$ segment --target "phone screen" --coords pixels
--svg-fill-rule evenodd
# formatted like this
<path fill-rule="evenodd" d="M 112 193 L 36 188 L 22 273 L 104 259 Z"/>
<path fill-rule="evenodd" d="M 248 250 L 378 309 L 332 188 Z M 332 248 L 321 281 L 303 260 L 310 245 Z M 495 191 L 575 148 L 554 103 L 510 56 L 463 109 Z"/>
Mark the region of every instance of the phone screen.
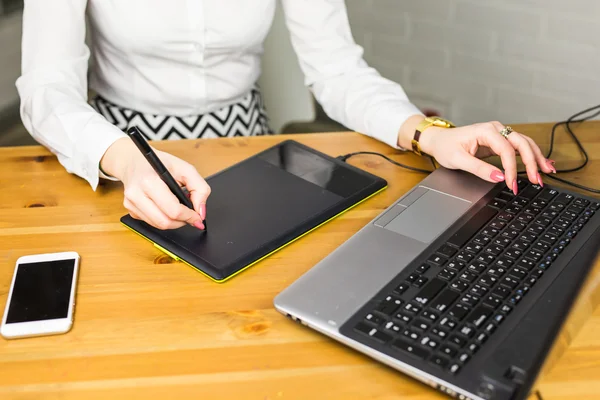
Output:
<path fill-rule="evenodd" d="M 19 264 L 18 266 L 11 299 L 6 320 L 6 324 L 66 318 L 68 314 L 71 290 L 75 265 L 75 259 L 58 260 Z"/>

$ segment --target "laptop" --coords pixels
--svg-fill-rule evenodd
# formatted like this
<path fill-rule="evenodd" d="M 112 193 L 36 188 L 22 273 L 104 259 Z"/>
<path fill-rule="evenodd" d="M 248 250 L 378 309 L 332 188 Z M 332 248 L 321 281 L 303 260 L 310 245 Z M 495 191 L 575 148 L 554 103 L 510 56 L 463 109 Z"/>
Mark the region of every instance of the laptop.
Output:
<path fill-rule="evenodd" d="M 467 173 L 440 168 L 431 174 L 276 297 L 274 303 L 277 310 L 296 321 L 363 353 L 452 397 L 463 399 L 523 399 L 527 397 L 549 351 L 600 249 L 600 204 L 598 200 L 561 189 L 531 184 L 519 177 L 517 197 L 503 184 L 491 184 Z"/>

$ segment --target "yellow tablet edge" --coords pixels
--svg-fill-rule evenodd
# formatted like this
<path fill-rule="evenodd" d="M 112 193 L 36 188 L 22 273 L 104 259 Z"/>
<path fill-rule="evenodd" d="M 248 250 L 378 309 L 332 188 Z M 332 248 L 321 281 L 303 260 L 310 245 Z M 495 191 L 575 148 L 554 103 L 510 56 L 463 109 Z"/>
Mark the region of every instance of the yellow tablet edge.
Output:
<path fill-rule="evenodd" d="M 343 214 L 385 190 L 388 187 L 386 186 L 372 194 L 323 222 L 272 251 L 223 279 L 217 280 L 186 261 L 180 258 L 145 236 L 125 224 L 122 224 L 136 234 L 152 243 L 157 248 L 170 257 L 177 261 L 180 261 L 211 280 L 217 283 L 222 283 L 228 280 L 242 272 L 266 258 L 317 229 L 327 223 Z"/>

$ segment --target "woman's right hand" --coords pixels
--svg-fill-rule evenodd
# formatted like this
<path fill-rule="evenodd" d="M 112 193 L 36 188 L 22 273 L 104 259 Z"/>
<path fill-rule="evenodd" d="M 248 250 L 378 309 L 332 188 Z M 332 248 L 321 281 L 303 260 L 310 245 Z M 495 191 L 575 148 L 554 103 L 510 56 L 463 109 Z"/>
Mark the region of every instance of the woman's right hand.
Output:
<path fill-rule="evenodd" d="M 192 165 L 167 153 L 155 150 L 158 156 L 177 182 L 189 191 L 194 211 L 181 204 L 129 138 L 121 138 L 112 144 L 105 153 L 101 161 L 102 170 L 123 182 L 124 186 L 124 200 L 123 204 L 133 218 L 140 219 L 161 230 L 179 228 L 187 223 L 199 229 L 204 229 L 203 221 L 206 217 L 206 202 L 211 190 L 209 186 Z"/>

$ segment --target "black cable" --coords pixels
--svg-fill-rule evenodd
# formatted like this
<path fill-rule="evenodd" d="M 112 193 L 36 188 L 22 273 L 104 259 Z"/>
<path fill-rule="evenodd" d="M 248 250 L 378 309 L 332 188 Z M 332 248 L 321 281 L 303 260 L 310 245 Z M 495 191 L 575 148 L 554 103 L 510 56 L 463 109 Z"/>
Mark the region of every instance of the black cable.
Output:
<path fill-rule="evenodd" d="M 403 164 L 396 161 L 383 154 L 375 152 L 365 151 L 360 151 L 358 152 L 350 153 L 342 156 L 336 157 L 340 160 L 345 162 L 349 158 L 358 155 L 374 155 L 379 156 L 385 159 L 389 162 L 397 166 L 416 172 L 425 173 L 429 174 L 433 171 L 423 169 Z M 438 168 L 437 167 L 432 157 L 430 157 L 434 169 Z"/>

